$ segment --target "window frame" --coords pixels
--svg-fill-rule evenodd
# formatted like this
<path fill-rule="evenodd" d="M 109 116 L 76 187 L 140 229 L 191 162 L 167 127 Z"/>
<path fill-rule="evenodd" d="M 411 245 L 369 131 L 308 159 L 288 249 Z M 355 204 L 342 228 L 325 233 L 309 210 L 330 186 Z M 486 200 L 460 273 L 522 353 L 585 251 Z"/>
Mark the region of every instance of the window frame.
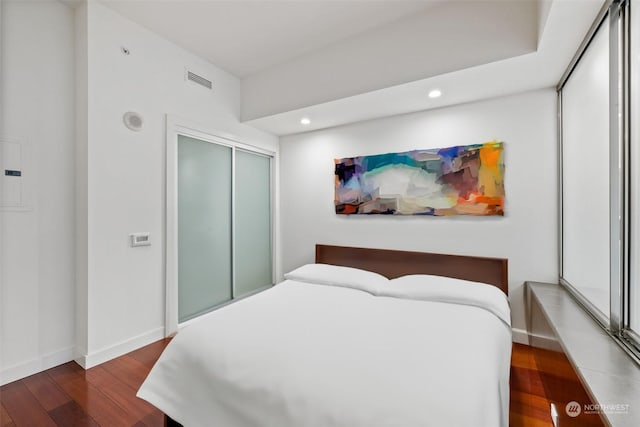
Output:
<path fill-rule="evenodd" d="M 559 210 L 559 282 L 600 325 L 617 342 L 638 362 L 640 358 L 640 331 L 633 331 L 630 326 L 631 301 L 630 296 L 631 230 L 630 155 L 631 144 L 630 131 L 630 43 L 630 0 L 607 0 L 603 6 L 557 86 L 558 118 L 558 166 L 559 188 L 558 194 Z M 563 276 L 564 260 L 563 224 L 564 218 L 563 189 L 563 115 L 562 90 L 602 24 L 608 20 L 609 26 L 609 223 L 609 262 L 610 266 L 609 289 L 609 313 L 608 317 Z"/>

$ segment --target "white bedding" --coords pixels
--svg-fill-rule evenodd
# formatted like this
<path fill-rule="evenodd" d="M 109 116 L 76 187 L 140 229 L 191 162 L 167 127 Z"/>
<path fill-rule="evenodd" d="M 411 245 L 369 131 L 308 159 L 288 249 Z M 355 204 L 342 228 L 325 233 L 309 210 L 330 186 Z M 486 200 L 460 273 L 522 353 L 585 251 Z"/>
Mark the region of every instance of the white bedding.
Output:
<path fill-rule="evenodd" d="M 508 319 L 502 319 L 475 303 L 471 305 L 404 298 L 400 296 L 375 296 L 361 290 L 287 280 L 266 291 L 210 313 L 180 331 L 168 346 L 137 393 L 184 426 L 247 427 L 375 427 L 452 426 L 457 427 L 508 426 L 511 332 Z M 506 305 L 506 299 L 497 295 L 489 306 Z"/>

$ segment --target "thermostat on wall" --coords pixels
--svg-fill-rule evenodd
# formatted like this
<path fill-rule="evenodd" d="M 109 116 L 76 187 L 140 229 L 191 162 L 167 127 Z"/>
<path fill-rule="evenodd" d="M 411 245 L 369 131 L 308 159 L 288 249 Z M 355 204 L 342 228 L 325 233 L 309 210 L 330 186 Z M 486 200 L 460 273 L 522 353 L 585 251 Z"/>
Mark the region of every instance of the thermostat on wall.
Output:
<path fill-rule="evenodd" d="M 150 233 L 148 232 L 145 232 L 141 233 L 134 233 L 130 234 L 130 239 L 131 245 L 132 247 L 141 246 L 147 246 L 151 245 L 150 237 Z"/>

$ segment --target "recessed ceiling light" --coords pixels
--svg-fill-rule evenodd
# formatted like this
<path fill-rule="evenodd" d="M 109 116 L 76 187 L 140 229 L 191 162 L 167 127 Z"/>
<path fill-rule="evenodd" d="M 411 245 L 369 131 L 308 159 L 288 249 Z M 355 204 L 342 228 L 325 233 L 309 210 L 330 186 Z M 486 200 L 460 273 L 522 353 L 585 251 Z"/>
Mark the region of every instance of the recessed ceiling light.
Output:
<path fill-rule="evenodd" d="M 302 124 L 305 125 L 309 125 L 311 122 L 309 118 L 305 117 L 300 120 L 301 125 Z"/>
<path fill-rule="evenodd" d="M 428 95 L 430 99 L 431 98 L 437 98 L 441 96 L 442 94 L 442 92 L 438 89 L 433 89 L 435 90 L 431 90 Z"/>

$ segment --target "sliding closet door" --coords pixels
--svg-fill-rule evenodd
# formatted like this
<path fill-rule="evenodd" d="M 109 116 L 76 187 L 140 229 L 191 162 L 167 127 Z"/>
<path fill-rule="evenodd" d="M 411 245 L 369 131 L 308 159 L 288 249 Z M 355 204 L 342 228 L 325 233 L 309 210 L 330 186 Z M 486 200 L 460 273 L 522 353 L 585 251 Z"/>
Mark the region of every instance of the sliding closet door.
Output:
<path fill-rule="evenodd" d="M 264 155 L 237 150 L 235 168 L 235 254 L 236 258 L 235 267 L 235 296 L 240 296 L 272 284 L 272 248 L 271 225 L 271 158 Z"/>
<path fill-rule="evenodd" d="M 180 323 L 210 310 L 217 305 L 232 299 L 232 148 L 180 135 L 178 139 L 178 298 L 178 315 Z"/>

